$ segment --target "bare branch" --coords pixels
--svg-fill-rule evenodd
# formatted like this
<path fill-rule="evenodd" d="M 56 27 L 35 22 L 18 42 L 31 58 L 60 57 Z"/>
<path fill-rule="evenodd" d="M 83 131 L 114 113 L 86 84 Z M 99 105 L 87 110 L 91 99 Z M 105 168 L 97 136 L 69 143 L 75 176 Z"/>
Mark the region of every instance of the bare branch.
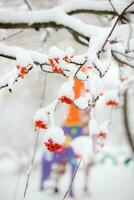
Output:
<path fill-rule="evenodd" d="M 123 56 L 127 58 L 128 57 L 129 59 L 128 55 L 120 53 L 121 52 L 117 52 L 113 51 L 112 53 L 113 57 L 116 61 L 120 63 L 128 66 L 129 67 L 134 68 L 134 64 L 133 64 L 125 59 L 124 58 L 123 60 Z M 118 56 L 121 55 L 122 57 Z M 132 59 L 132 58 L 131 57 L 131 59 Z"/>
<path fill-rule="evenodd" d="M 101 51 L 103 51 L 106 44 L 109 38 L 112 34 L 115 28 L 119 21 L 120 19 L 121 21 L 121 19 L 126 12 L 134 3 L 134 1 L 132 1 L 121 13 L 118 17 L 112 28 L 105 41 L 102 46 Z"/>
<path fill-rule="evenodd" d="M 113 9 L 117 15 L 118 17 L 119 15 L 119 14 L 115 8 L 111 0 L 109 0 L 110 3 Z"/>
<path fill-rule="evenodd" d="M 62 200 L 65 200 L 72 187 L 73 182 L 77 173 L 81 163 L 81 158 L 77 166 L 76 167 L 76 168 L 71 181 L 67 191 L 66 192 Z"/>
<path fill-rule="evenodd" d="M 124 122 L 126 131 L 126 135 L 130 146 L 133 153 L 134 153 L 134 143 L 130 129 L 129 125 L 128 116 L 128 112 L 127 114 L 128 110 L 128 88 L 124 93 L 124 104 L 123 108 L 124 118 Z"/>
<path fill-rule="evenodd" d="M 25 199 L 27 192 L 30 178 L 33 167 L 36 154 L 38 145 L 39 133 L 39 129 L 37 133 L 36 133 L 34 146 L 33 155 L 30 163 L 29 168 L 27 175 L 25 187 L 23 198 L 24 196 L 24 200 Z M 41 95 L 39 108 L 42 108 L 46 92 L 47 80 L 47 76 L 46 74 L 43 86 L 42 94 Z"/>
<path fill-rule="evenodd" d="M 87 61 L 86 59 L 80 66 L 77 70 L 74 75 L 74 77 L 77 77 L 77 75 L 80 70 L 84 65 Z"/>
<path fill-rule="evenodd" d="M 3 41 L 4 41 L 13 37 L 23 32 L 25 30 L 22 29 L 18 31 L 16 31 L 16 32 L 9 35 L 8 36 L 1 39 L 0 42 Z"/>
<path fill-rule="evenodd" d="M 117 15 L 118 17 L 120 15 L 113 4 L 111 0 L 109 0 L 110 3 L 113 9 Z M 127 22 L 128 20 L 126 17 L 122 16 L 121 22 L 124 23 L 125 23 L 124 20 Z"/>
<path fill-rule="evenodd" d="M 33 10 L 32 6 L 28 0 L 24 0 L 24 2 L 27 6 L 29 10 Z"/>

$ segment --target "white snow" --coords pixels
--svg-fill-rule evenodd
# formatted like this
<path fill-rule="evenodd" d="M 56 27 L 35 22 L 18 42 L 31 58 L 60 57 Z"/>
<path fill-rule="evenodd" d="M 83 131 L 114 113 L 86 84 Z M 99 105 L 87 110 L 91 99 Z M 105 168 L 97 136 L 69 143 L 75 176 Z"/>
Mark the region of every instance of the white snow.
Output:
<path fill-rule="evenodd" d="M 80 109 L 84 109 L 88 108 L 88 99 L 86 99 L 86 98 L 81 96 L 81 97 L 78 98 L 74 100 L 74 104 Z"/>
<path fill-rule="evenodd" d="M 74 98 L 74 90 L 73 92 L 74 81 L 75 80 L 71 79 L 69 80 L 64 83 L 63 84 L 60 88 L 59 91 L 59 95 L 58 96 L 59 98 L 63 96 L 65 96 L 71 99 L 72 101 Z"/>
<path fill-rule="evenodd" d="M 59 127 L 55 126 L 50 127 L 45 133 L 44 136 L 44 142 L 46 142 L 50 139 L 51 139 L 55 142 L 53 143 L 64 144 L 65 138 L 63 130 Z"/>

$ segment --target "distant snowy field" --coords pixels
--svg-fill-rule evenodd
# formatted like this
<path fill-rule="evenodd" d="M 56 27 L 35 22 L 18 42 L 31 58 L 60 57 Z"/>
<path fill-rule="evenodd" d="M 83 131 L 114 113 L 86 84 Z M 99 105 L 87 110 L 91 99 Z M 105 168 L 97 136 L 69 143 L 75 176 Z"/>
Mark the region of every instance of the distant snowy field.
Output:
<path fill-rule="evenodd" d="M 76 195 L 76 199 L 80 199 L 81 200 L 85 199 L 96 200 L 133 200 L 134 198 L 134 188 L 133 190 L 134 182 L 134 169 L 131 167 L 118 166 L 108 165 L 98 165 L 93 168 L 89 182 L 89 186 L 91 194 L 91 196 L 86 196 L 81 193 L 82 186 L 83 182 L 83 178 L 81 170 L 76 178 L 74 185 Z M 14 175 L 11 173 L 6 174 L 2 173 L 0 173 L 0 199 L 3 200 L 10 200 L 14 199 L 14 193 L 17 182 L 18 188 L 18 190 L 16 194 L 16 200 L 18 200 L 23 199 L 23 195 L 25 179 L 27 177 L 23 174 L 20 178 L 20 180 L 18 183 L 18 176 Z M 30 182 L 27 195 L 26 200 L 45 200 L 43 199 L 52 200 L 62 200 L 63 196 L 66 191 L 69 179 L 68 173 L 64 175 L 61 179 L 60 184 L 61 194 L 59 195 L 50 195 L 44 192 L 40 192 L 38 191 L 40 174 L 39 173 L 39 167 L 37 171 L 33 171 Z M 66 198 L 69 199 L 71 198 Z"/>

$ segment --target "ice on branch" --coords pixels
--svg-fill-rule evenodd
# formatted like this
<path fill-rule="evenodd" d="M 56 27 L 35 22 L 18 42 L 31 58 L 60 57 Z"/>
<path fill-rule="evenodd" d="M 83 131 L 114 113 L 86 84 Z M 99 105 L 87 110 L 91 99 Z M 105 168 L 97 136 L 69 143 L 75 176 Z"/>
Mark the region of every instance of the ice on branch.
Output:
<path fill-rule="evenodd" d="M 45 133 L 44 138 L 44 142 L 45 148 L 49 151 L 58 153 L 58 152 L 62 151 L 62 150 L 64 147 L 65 137 L 64 133 L 62 129 L 56 126 L 53 126 L 49 128 Z"/>

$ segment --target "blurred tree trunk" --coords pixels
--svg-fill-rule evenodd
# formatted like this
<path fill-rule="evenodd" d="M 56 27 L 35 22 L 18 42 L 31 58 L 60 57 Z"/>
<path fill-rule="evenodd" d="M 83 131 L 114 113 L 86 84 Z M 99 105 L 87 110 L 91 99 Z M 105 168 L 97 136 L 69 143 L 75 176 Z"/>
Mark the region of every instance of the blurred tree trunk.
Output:
<path fill-rule="evenodd" d="M 123 114 L 124 116 L 124 123 L 126 134 L 126 136 L 128 140 L 128 142 L 130 146 L 133 153 L 134 153 L 134 140 L 130 129 L 129 122 L 129 112 L 128 114 L 129 110 L 128 112 L 129 102 L 129 94 L 128 93 L 129 89 L 126 89 L 123 96 L 124 98 Z"/>

